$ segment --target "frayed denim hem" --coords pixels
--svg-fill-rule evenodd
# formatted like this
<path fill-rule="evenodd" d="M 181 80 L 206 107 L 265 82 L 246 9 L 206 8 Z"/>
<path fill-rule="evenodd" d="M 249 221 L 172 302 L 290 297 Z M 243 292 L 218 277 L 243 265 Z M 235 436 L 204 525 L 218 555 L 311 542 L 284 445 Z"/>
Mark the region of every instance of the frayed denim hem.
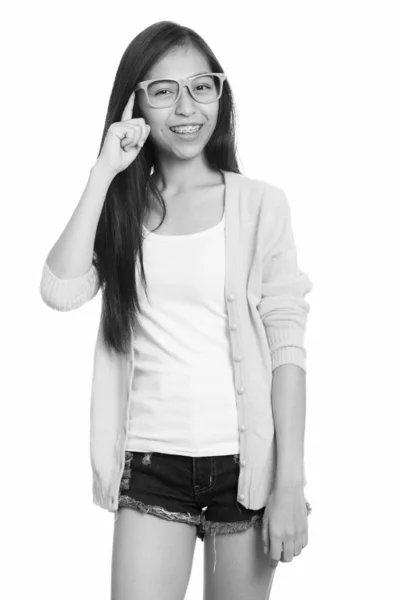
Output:
<path fill-rule="evenodd" d="M 171 512 L 166 510 L 162 507 L 155 505 L 148 506 L 142 502 L 125 495 L 121 495 L 119 499 L 119 508 L 127 507 L 135 509 L 145 513 L 154 515 L 164 519 L 189 524 L 197 527 L 197 537 L 203 542 L 206 535 L 214 536 L 214 555 L 215 555 L 213 572 L 215 573 L 216 565 L 216 559 L 215 536 L 218 534 L 227 534 L 247 531 L 251 526 L 261 530 L 263 519 L 262 515 L 255 515 L 250 520 L 234 522 L 215 522 L 207 521 L 203 513 L 199 515 L 192 515 L 188 513 Z M 114 524 L 118 518 L 118 509 L 115 515 Z"/>

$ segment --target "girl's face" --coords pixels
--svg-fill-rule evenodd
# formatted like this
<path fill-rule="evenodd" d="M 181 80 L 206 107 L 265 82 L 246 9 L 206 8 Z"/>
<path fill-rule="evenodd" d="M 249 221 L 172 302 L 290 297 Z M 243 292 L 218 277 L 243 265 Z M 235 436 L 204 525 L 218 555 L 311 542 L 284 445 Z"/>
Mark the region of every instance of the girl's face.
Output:
<path fill-rule="evenodd" d="M 178 102 L 173 106 L 166 108 L 154 108 L 149 106 L 144 90 L 140 90 L 136 93 L 138 106 L 140 110 L 140 114 L 151 128 L 149 137 L 159 153 L 173 155 L 182 159 L 192 158 L 201 153 L 211 137 L 216 125 L 219 105 L 219 100 L 208 104 L 196 103 L 185 86 Z M 187 48 L 178 48 L 170 52 L 147 72 L 144 80 L 163 78 L 181 79 L 203 73 L 211 72 L 210 66 L 204 56 L 193 47 Z M 200 131 L 196 137 L 190 140 L 181 135 L 174 133 L 170 128 L 174 126 L 191 123 L 202 124 Z"/>

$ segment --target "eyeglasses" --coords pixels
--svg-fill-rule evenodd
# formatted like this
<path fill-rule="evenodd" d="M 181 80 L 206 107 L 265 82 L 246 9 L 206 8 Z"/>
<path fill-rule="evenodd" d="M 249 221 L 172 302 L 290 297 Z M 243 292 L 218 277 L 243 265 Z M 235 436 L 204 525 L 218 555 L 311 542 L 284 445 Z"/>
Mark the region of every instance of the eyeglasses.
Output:
<path fill-rule="evenodd" d="M 221 96 L 223 87 L 223 83 L 227 78 L 225 74 L 221 73 L 207 73 L 180 80 L 170 79 L 155 79 L 140 82 L 134 90 L 134 93 L 142 88 L 145 92 L 149 105 L 154 108 L 167 108 L 172 106 L 179 101 L 181 96 L 183 87 L 187 87 L 192 98 L 197 102 L 205 104 L 211 103 L 217 101 Z"/>

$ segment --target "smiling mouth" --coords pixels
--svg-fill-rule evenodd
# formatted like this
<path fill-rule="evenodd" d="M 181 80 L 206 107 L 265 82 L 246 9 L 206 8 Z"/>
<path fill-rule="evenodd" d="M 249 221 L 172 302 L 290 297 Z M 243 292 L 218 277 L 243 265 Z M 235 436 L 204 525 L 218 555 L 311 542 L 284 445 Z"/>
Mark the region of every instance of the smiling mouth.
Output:
<path fill-rule="evenodd" d="M 194 126 L 181 127 L 177 128 L 170 128 L 171 131 L 179 135 L 193 135 L 198 133 L 201 129 L 203 125 L 202 125 L 194 127 Z"/>

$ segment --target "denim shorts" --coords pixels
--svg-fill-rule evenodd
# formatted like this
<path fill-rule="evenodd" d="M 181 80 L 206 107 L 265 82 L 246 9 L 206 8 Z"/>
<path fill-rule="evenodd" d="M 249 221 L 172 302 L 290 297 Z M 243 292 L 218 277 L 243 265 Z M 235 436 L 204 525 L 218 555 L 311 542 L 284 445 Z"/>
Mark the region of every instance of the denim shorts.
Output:
<path fill-rule="evenodd" d="M 154 452 L 126 451 L 124 469 L 119 490 L 119 508 L 127 507 L 158 516 L 164 519 L 187 523 L 196 526 L 198 538 L 204 541 L 205 534 L 226 534 L 245 530 L 252 526 L 261 528 L 265 507 L 258 510 L 247 509 L 237 501 L 238 480 L 240 471 L 239 454 L 215 456 L 195 457 Z M 311 511 L 307 502 L 307 513 Z"/>

